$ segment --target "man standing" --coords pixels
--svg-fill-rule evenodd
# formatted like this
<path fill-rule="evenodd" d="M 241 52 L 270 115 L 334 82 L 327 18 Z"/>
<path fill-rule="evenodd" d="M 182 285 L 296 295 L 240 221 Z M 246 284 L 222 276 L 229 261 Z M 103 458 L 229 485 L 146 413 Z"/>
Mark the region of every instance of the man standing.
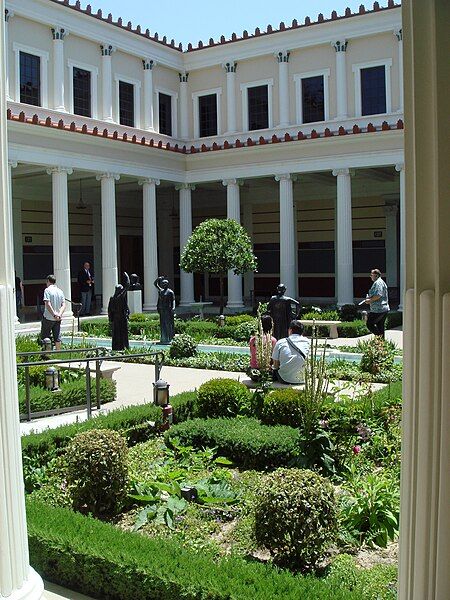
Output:
<path fill-rule="evenodd" d="M 56 279 L 54 275 L 48 275 L 46 283 L 46 288 L 44 292 L 44 305 L 45 305 L 41 329 L 41 341 L 47 338 L 53 337 L 53 341 L 57 350 L 61 350 L 61 341 L 60 332 L 62 316 L 66 307 L 64 293 L 56 285 Z"/>
<path fill-rule="evenodd" d="M 289 384 L 296 385 L 304 382 L 304 370 L 306 359 L 310 349 L 310 340 L 303 336 L 304 326 L 299 320 L 292 320 L 289 325 L 288 333 L 288 337 L 278 340 L 274 347 L 272 355 L 273 363 L 273 367 L 278 381 L 283 384 Z"/>
<path fill-rule="evenodd" d="M 94 283 L 94 279 L 91 270 L 91 266 L 89 262 L 85 262 L 82 269 L 78 272 L 78 282 L 80 287 L 81 297 L 81 302 L 82 306 L 80 312 L 80 316 L 86 315 L 90 315 L 90 311 L 92 296 L 92 287 Z"/>
<path fill-rule="evenodd" d="M 370 311 L 367 320 L 367 327 L 372 333 L 378 336 L 384 337 L 385 327 L 385 321 L 389 311 L 388 294 L 388 289 L 386 284 L 381 277 L 381 273 L 379 269 L 373 269 L 370 275 L 373 283 L 366 297 L 365 301 L 370 307 Z"/>

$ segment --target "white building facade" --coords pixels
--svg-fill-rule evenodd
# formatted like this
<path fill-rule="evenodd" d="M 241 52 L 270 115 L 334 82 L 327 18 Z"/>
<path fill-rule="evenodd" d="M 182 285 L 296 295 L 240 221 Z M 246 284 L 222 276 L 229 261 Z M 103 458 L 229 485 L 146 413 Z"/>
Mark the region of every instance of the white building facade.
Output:
<path fill-rule="evenodd" d="M 218 296 L 218 279 L 179 272 L 179 253 L 194 227 L 208 217 L 235 218 L 249 231 L 259 263 L 258 272 L 241 277 L 228 274 L 228 307 L 237 311 L 254 298 L 267 298 L 281 279 L 291 294 L 307 301 L 347 304 L 366 294 L 369 270 L 377 266 L 384 272 L 393 297 L 401 307 L 404 272 L 404 193 L 402 28 L 400 7 L 389 1 L 387 6 L 326 17 L 272 27 L 183 50 L 172 41 L 80 6 L 56 0 L 9 0 L 5 10 L 8 113 L 8 144 L 12 190 L 14 258 L 16 272 L 25 282 L 25 303 L 33 307 L 47 273 L 54 272 L 67 297 L 77 299 L 76 275 L 85 260 L 94 264 L 96 292 L 104 310 L 121 271 L 136 272 L 144 282 L 144 310 L 156 310 L 155 277 L 164 273 L 173 283 L 181 306 Z"/>

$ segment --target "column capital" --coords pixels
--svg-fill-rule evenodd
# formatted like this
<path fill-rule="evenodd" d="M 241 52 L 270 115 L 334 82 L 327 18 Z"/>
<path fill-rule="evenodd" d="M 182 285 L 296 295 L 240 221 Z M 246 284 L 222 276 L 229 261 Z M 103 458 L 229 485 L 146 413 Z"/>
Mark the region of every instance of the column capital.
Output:
<path fill-rule="evenodd" d="M 395 170 L 398 172 L 400 172 L 404 170 L 404 165 L 405 167 L 404 163 L 397 163 L 395 166 Z"/>
<path fill-rule="evenodd" d="M 67 175 L 71 175 L 73 173 L 73 169 L 70 167 L 58 166 L 49 167 L 46 171 L 48 175 L 52 175 L 54 173 L 67 173 Z"/>
<path fill-rule="evenodd" d="M 54 26 L 56 27 L 51 28 L 51 29 L 53 40 L 58 40 L 63 41 L 69 34 L 69 32 L 65 28 Z"/>
<path fill-rule="evenodd" d="M 144 71 L 149 70 L 151 71 L 158 64 L 155 60 L 148 58 L 143 58 L 142 61 Z"/>
<path fill-rule="evenodd" d="M 395 35 L 399 43 L 400 42 L 404 39 L 403 38 L 402 29 L 401 28 L 394 31 L 394 35 Z"/>
<path fill-rule="evenodd" d="M 348 168 L 341 168 L 337 169 L 333 169 L 332 171 L 332 175 L 336 177 L 340 175 L 346 175 L 350 176 L 354 175 L 354 171 L 352 169 Z"/>
<path fill-rule="evenodd" d="M 293 182 L 297 180 L 297 176 L 294 174 L 287 173 L 283 174 L 275 175 L 275 181 L 279 182 L 280 181 L 293 181 Z"/>
<path fill-rule="evenodd" d="M 142 186 L 146 184 L 154 185 L 156 186 L 160 185 L 160 180 L 156 178 L 146 178 L 138 181 L 138 185 Z"/>
<path fill-rule="evenodd" d="M 10 159 L 9 158 L 8 163 L 9 167 L 12 169 L 17 167 L 18 166 L 18 162 L 14 160 Z"/>
<path fill-rule="evenodd" d="M 194 184 L 186 183 L 181 183 L 183 184 L 178 184 L 175 186 L 175 190 L 179 191 L 182 190 L 190 190 L 192 191 L 196 189 Z"/>
<path fill-rule="evenodd" d="M 384 213 L 386 217 L 391 216 L 396 216 L 399 208 L 397 204 L 387 204 L 383 207 L 384 209 Z"/>
<path fill-rule="evenodd" d="M 236 73 L 237 68 L 237 64 L 235 61 L 231 60 L 223 63 L 222 62 L 222 67 L 225 69 L 226 73 Z"/>
<path fill-rule="evenodd" d="M 115 53 L 116 49 L 113 45 L 104 43 L 106 44 L 104 44 L 100 45 L 101 53 L 102 56 L 111 56 L 114 51 Z"/>
<path fill-rule="evenodd" d="M 347 40 L 344 39 L 342 40 L 333 41 L 331 44 L 334 48 L 337 53 L 340 52 L 346 52 L 348 44 Z"/>
<path fill-rule="evenodd" d="M 120 179 L 120 174 L 109 172 L 104 172 L 96 175 L 96 180 L 99 181 L 105 179 L 113 179 L 117 181 Z"/>
<path fill-rule="evenodd" d="M 244 181 L 239 179 L 233 178 L 229 178 L 231 179 L 226 179 L 222 180 L 222 182 L 223 186 L 227 187 L 229 185 L 233 185 L 242 186 L 244 183 Z"/>
<path fill-rule="evenodd" d="M 274 54 L 274 55 L 277 60 L 278 63 L 288 63 L 289 61 L 290 52 L 288 51 L 279 51 Z"/>
<path fill-rule="evenodd" d="M 180 83 L 186 83 L 188 82 L 188 78 L 189 74 L 188 72 L 180 72 L 179 75 Z"/>
<path fill-rule="evenodd" d="M 5 8 L 4 14 L 5 22 L 8 23 L 10 19 L 11 18 L 13 17 L 15 13 L 10 9 Z"/>

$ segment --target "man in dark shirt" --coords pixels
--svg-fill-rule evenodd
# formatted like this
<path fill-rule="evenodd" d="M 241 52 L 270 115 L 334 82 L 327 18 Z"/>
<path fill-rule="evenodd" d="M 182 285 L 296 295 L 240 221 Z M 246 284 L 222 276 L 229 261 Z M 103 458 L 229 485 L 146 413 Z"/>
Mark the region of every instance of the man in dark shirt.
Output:
<path fill-rule="evenodd" d="M 80 287 L 81 296 L 81 300 L 82 306 L 80 312 L 80 316 L 85 315 L 89 315 L 90 311 L 92 295 L 94 280 L 93 274 L 91 270 L 91 266 L 89 262 L 85 262 L 82 269 L 78 272 L 78 283 Z"/>

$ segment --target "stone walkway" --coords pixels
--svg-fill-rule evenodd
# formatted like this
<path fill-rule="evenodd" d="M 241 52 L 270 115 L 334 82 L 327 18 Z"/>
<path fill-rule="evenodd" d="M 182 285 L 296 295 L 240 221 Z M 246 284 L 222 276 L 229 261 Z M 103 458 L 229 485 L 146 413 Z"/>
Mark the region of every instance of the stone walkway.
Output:
<path fill-rule="evenodd" d="M 55 584 L 47 582 L 44 582 L 45 591 L 44 593 L 43 600 L 92 600 L 91 598 L 79 593 L 65 589 Z"/>

